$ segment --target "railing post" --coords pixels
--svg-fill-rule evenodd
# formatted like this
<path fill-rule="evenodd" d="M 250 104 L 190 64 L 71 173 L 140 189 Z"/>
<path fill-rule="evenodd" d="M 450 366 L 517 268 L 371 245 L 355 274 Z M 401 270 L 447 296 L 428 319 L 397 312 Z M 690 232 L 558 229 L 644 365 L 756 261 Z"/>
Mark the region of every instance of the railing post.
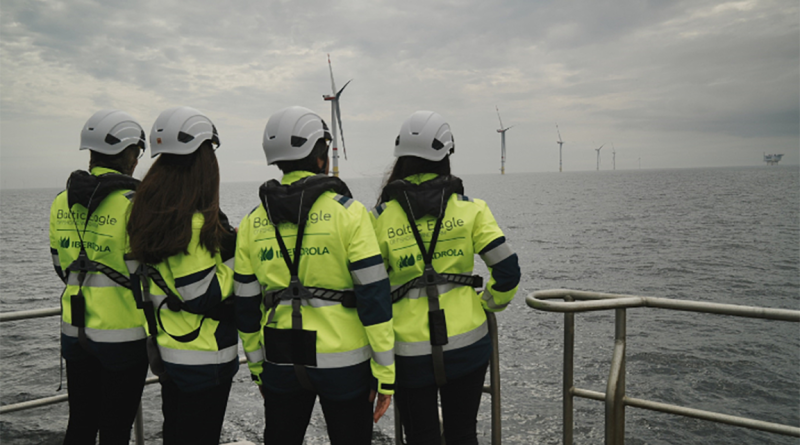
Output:
<path fill-rule="evenodd" d="M 563 445 L 573 445 L 573 429 L 574 425 L 573 414 L 574 365 L 574 350 L 575 324 L 574 320 L 575 314 L 571 312 L 565 312 L 564 317 L 564 352 L 563 375 Z M 573 300 L 571 296 L 565 296 L 564 300 L 571 303 Z"/>
<path fill-rule="evenodd" d="M 625 419 L 625 359 L 626 337 L 626 308 L 615 309 L 615 343 L 606 392 L 606 445 L 624 445 Z"/>
<path fill-rule="evenodd" d="M 143 417 L 143 413 L 141 401 L 140 402 L 134 424 L 134 437 L 136 445 L 144 445 Z"/>
<path fill-rule="evenodd" d="M 487 311 L 487 319 L 490 331 L 493 349 L 490 361 L 490 385 L 491 407 L 492 431 L 491 430 L 492 445 L 501 445 L 502 432 L 501 425 L 502 421 L 500 377 L 499 370 L 499 345 L 497 323 L 495 314 Z"/>

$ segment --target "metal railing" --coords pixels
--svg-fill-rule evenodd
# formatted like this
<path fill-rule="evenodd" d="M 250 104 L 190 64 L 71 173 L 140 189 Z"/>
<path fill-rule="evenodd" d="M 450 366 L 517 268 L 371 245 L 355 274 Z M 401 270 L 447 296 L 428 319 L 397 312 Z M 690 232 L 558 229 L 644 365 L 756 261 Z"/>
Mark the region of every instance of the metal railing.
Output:
<path fill-rule="evenodd" d="M 624 445 L 625 421 L 625 407 L 629 406 L 727 424 L 779 434 L 800 437 L 800 427 L 780 424 L 629 397 L 625 395 L 626 308 L 646 307 L 753 318 L 795 322 L 800 322 L 800 311 L 649 297 L 560 289 L 533 292 L 527 296 L 526 303 L 532 308 L 544 311 L 564 313 L 563 424 L 563 444 L 573 444 L 573 398 L 580 397 L 605 402 L 605 444 L 610 445 Z M 615 310 L 615 344 L 605 393 L 581 389 L 574 386 L 574 371 L 575 313 L 606 310 Z M 563 302 L 552 302 L 551 299 L 563 299 Z"/>
<path fill-rule="evenodd" d="M 68 401 L 68 394 L 41 398 L 18 403 L 0 406 L 0 415 L 64 402 Z M 61 311 L 59 307 L 50 308 L 0 313 L 0 323 L 5 322 L 38 318 L 61 315 Z M 144 445 L 144 434 L 142 410 L 142 406 L 140 402 L 134 422 L 133 428 L 135 445 Z M 145 380 L 145 385 L 153 384 L 158 382 L 158 377 L 153 376 Z M 239 363 L 246 363 L 246 358 L 240 356 Z"/>
<path fill-rule="evenodd" d="M 491 395 L 491 421 L 492 429 L 491 433 L 492 445 L 501 445 L 501 420 L 500 397 L 499 351 L 496 316 L 492 313 L 487 311 L 487 321 L 493 348 L 489 366 L 490 370 L 490 384 L 483 387 L 483 392 Z M 17 411 L 25 410 L 65 402 L 69 399 L 67 393 L 56 396 L 48 397 L 12 404 L 0 406 L 0 415 Z M 60 315 L 60 307 L 0 313 L 0 323 L 5 322 L 38 318 Z M 136 445 L 144 445 L 142 407 L 140 403 L 134 423 L 133 430 Z M 402 436 L 402 427 L 396 404 L 395 405 L 395 433 L 397 445 L 403 445 Z M 157 383 L 159 377 L 151 377 L 145 380 L 146 385 Z M 246 357 L 240 357 L 240 364 L 246 363 Z"/>
<path fill-rule="evenodd" d="M 489 394 L 491 398 L 491 445 L 501 445 L 501 406 L 499 364 L 499 348 L 497 323 L 495 314 L 491 312 L 486 312 L 487 320 L 492 346 L 492 352 L 489 363 L 490 377 L 489 385 L 484 385 L 483 389 L 483 393 Z M 406 445 L 403 440 L 402 425 L 399 412 L 396 403 L 394 404 L 395 424 L 395 445 Z"/>

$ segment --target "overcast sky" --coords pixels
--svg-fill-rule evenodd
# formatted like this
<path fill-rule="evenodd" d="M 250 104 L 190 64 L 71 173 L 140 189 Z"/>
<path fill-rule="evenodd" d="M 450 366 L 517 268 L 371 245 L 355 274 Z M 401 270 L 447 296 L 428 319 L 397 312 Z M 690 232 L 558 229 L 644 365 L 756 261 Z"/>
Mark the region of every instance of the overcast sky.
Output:
<path fill-rule="evenodd" d="M 148 134 L 157 115 L 166 108 L 185 104 L 205 112 L 216 124 L 223 144 L 218 151 L 223 181 L 261 181 L 279 175 L 276 167 L 267 167 L 261 147 L 262 132 L 269 115 L 291 104 L 309 107 L 330 121 L 330 104 L 321 98 L 331 90 L 326 54 L 330 53 L 338 87 L 351 78 L 341 103 L 348 160 L 339 162 L 343 178 L 381 175 L 392 160 L 393 142 L 403 120 L 415 110 L 431 109 L 447 118 L 456 137 L 455 173 L 500 174 L 500 137 L 495 106 L 499 107 L 507 132 L 507 173 L 558 172 L 557 122 L 562 133 L 564 171 L 595 170 L 596 148 L 603 143 L 601 170 L 612 169 L 612 143 L 618 168 L 666 168 L 762 165 L 762 153 L 786 153 L 782 164 L 800 163 L 800 14 L 797 0 L 703 1 L 431 1 L 183 1 L 3 0 L 0 6 L 0 186 L 5 187 L 62 187 L 69 172 L 88 165 L 88 153 L 78 151 L 81 126 L 95 111 L 105 108 L 123 109 L 138 119 Z M 149 153 L 135 174 L 141 178 L 150 164 Z"/>

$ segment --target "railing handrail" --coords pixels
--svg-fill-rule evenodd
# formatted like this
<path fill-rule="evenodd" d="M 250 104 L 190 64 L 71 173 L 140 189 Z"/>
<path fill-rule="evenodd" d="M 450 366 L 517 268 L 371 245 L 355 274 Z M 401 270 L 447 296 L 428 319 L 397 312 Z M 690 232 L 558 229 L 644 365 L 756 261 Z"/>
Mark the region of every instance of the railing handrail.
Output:
<path fill-rule="evenodd" d="M 499 349 L 496 318 L 493 313 L 487 311 L 487 321 L 491 339 L 493 346 L 493 350 L 490 361 L 490 384 L 483 387 L 483 392 L 491 395 L 491 421 L 492 425 L 491 440 L 492 445 L 501 445 L 500 379 L 499 374 Z M 0 312 L 0 322 L 14 321 L 60 315 L 60 307 L 8 312 Z M 35 399 L 8 405 L 0 406 L 0 414 L 2 414 L 49 405 L 66 401 L 68 396 L 64 394 L 61 395 Z M 137 444 L 143 443 L 143 435 L 141 431 L 141 404 L 136 418 L 135 436 Z M 399 414 L 395 409 L 396 421 L 396 442 L 402 444 L 402 428 L 399 424 Z M 146 385 L 157 383 L 159 377 L 151 377 L 145 380 Z M 239 357 L 239 364 L 247 363 L 246 357 Z"/>
<path fill-rule="evenodd" d="M 532 308 L 544 311 L 564 313 L 563 422 L 563 440 L 565 444 L 573 444 L 573 396 L 605 401 L 605 444 L 624 444 L 625 407 L 630 406 L 785 435 L 800 437 L 800 427 L 768 422 L 629 397 L 625 395 L 626 308 L 647 307 L 783 321 L 800 322 L 800 311 L 674 299 L 562 289 L 536 291 L 526 296 L 526 303 Z M 575 313 L 615 309 L 615 344 L 605 394 L 574 387 L 574 355 Z M 552 299 L 563 299 L 563 302 L 547 301 Z"/>

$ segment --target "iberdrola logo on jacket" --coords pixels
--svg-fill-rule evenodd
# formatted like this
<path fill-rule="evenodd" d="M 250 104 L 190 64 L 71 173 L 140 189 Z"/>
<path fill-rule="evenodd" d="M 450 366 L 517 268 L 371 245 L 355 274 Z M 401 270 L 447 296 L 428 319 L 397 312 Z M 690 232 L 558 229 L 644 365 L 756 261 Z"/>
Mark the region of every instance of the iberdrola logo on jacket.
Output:
<path fill-rule="evenodd" d="M 60 241 L 60 247 L 63 248 L 69 248 L 70 246 L 70 238 L 68 237 L 66 238 L 61 238 Z"/>
<path fill-rule="evenodd" d="M 262 262 L 271 260 L 274 256 L 274 251 L 272 247 L 268 248 L 262 248 L 259 253 L 260 259 Z"/>
<path fill-rule="evenodd" d="M 413 254 L 412 254 L 405 256 L 401 256 L 397 263 L 398 267 L 398 269 L 402 269 L 406 267 L 409 267 L 414 266 L 415 262 L 415 258 Z"/>

